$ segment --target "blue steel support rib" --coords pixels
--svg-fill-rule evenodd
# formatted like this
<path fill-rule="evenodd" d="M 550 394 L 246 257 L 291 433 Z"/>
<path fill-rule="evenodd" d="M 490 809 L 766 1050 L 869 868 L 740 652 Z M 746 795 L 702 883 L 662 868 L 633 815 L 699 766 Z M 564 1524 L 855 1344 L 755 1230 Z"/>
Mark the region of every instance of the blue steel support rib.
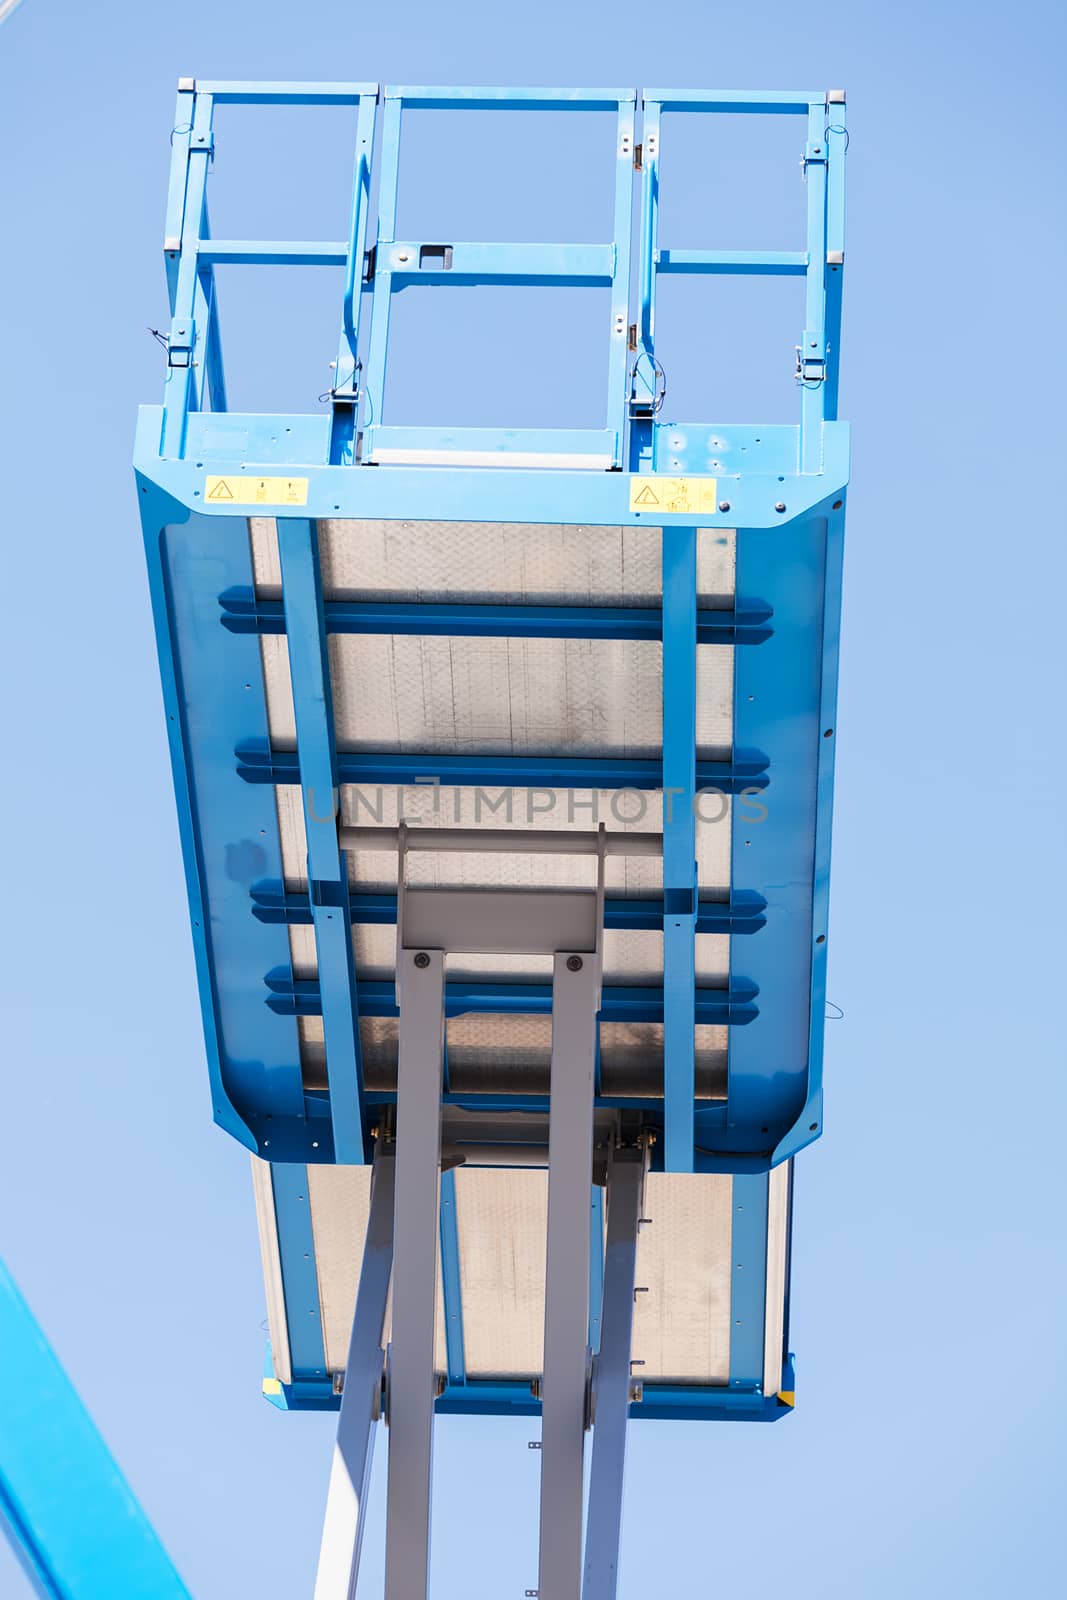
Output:
<path fill-rule="evenodd" d="M 315 931 L 335 1157 L 338 1163 L 362 1163 L 367 1157 L 362 1109 L 362 1069 L 346 858 L 338 846 L 338 795 L 329 671 L 315 525 L 306 519 L 278 518 L 277 527 L 308 856 L 308 881 Z"/>
<path fill-rule="evenodd" d="M 769 1180 L 768 1173 L 748 1174 L 735 1173 L 731 1186 L 732 1226 L 731 1230 L 730 1363 L 730 1387 L 749 1390 L 763 1380 L 766 1289 Z"/>
<path fill-rule="evenodd" d="M 665 1170 L 690 1173 L 693 1169 L 695 1076 L 695 940 L 697 905 L 695 830 L 696 772 L 697 531 L 694 527 L 662 529 L 663 639 L 663 694 L 664 1088 Z"/>
<path fill-rule="evenodd" d="M 460 1248 L 457 1216 L 455 1171 L 449 1170 L 441 1173 L 440 1200 L 440 1240 L 442 1272 L 443 1306 L 449 1383 L 461 1385 L 466 1382 L 466 1372 L 460 1267 Z"/>
<path fill-rule="evenodd" d="M 271 1185 L 279 1247 L 292 1373 L 295 1381 L 327 1377 L 324 1339 L 307 1168 L 304 1164 L 273 1162 L 270 1169 Z"/>

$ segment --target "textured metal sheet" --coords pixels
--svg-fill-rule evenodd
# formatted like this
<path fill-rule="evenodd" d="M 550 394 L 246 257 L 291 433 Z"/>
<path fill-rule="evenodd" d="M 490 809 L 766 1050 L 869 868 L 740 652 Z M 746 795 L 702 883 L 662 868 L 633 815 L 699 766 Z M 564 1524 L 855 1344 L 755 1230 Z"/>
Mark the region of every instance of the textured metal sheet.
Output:
<path fill-rule="evenodd" d="M 369 787 L 345 785 L 340 791 L 341 822 L 346 825 L 395 827 L 401 819 L 419 827 L 587 829 L 601 822 L 614 831 L 661 832 L 662 796 L 655 792 L 453 788 L 424 785 Z M 409 860 L 409 882 L 423 887 L 581 887 L 592 883 L 592 865 L 581 857 L 419 852 Z M 726 898 L 730 880 L 731 814 L 730 797 L 722 796 L 719 819 L 712 822 L 714 797 L 708 797 L 704 820 L 697 820 L 696 841 L 702 898 Z M 276 788 L 285 882 L 289 889 L 306 891 L 306 840 L 299 788 L 293 784 Z M 662 866 L 658 858 L 609 856 L 604 867 L 607 894 L 636 898 L 662 893 Z M 398 882 L 395 850 L 348 852 L 350 885 L 368 892 L 392 892 Z"/>
<path fill-rule="evenodd" d="M 652 641 L 526 639 L 338 634 L 329 639 L 335 734 L 341 750 L 438 754 L 593 755 L 605 758 L 655 758 L 662 748 L 662 646 Z M 697 650 L 697 747 L 699 759 L 729 759 L 732 726 L 733 648 L 725 645 L 700 645 Z M 295 748 L 296 736 L 286 637 L 266 634 L 260 642 L 272 742 L 279 748 Z"/>
<path fill-rule="evenodd" d="M 661 596 L 661 529 L 649 526 L 623 528 L 612 526 L 325 520 L 318 525 L 324 591 L 329 598 L 385 600 L 657 606 Z M 698 535 L 698 592 L 702 606 L 729 605 L 734 590 L 735 538 L 733 529 L 701 529 Z M 281 593 L 274 520 L 254 517 L 251 522 L 256 587 L 265 597 Z"/>
<path fill-rule="evenodd" d="M 461 1093 L 549 1094 L 551 1022 L 549 1017 L 484 1013 L 451 1018 L 445 1026 L 450 1090 Z M 663 1091 L 663 1029 L 661 1024 L 603 1022 L 600 1026 L 600 1084 L 602 1095 L 617 1098 L 661 1098 Z M 397 1023 L 394 1018 L 360 1018 L 360 1037 L 366 1089 L 372 1092 L 395 1092 L 397 1083 Z M 700 1024 L 695 1029 L 696 1094 L 699 1099 L 719 1101 L 726 1099 L 727 1028 Z M 325 1091 L 327 1084 L 322 1018 L 307 1017 L 298 1019 L 305 1089 Z"/>
<path fill-rule="evenodd" d="M 312 1223 L 326 1364 L 331 1373 L 345 1371 L 368 1216 L 371 1167 L 316 1165 L 307 1168 Z M 435 1370 L 447 1371 L 440 1255 L 436 1307 Z M 383 1338 L 387 1345 L 391 1326 L 391 1293 Z"/>
<path fill-rule="evenodd" d="M 729 1176 L 649 1173 L 643 1213 L 652 1220 L 639 1233 L 633 1335 L 634 1368 L 646 1382 L 725 1386 L 730 1377 L 732 1180 Z M 469 1377 L 531 1378 L 541 1374 L 548 1174 L 543 1170 L 458 1168 L 455 1173 L 464 1341 Z M 307 1169 L 327 1366 L 332 1373 L 345 1370 L 369 1200 L 369 1167 L 314 1166 Z M 788 1170 L 783 1167 L 770 1174 L 765 1389 L 772 1394 L 780 1382 L 788 1211 Z M 258 1208 L 264 1263 L 278 1258 L 273 1206 Z M 439 1280 L 435 1361 L 438 1371 L 447 1370 L 442 1291 Z"/>
<path fill-rule="evenodd" d="M 661 647 L 653 642 L 333 635 L 329 643 L 336 735 L 341 748 L 444 753 L 659 755 L 662 733 Z M 324 590 L 332 598 L 656 606 L 661 596 L 661 532 L 658 528 L 327 521 L 318 526 Z M 355 825 L 573 829 L 604 823 L 615 830 L 659 832 L 663 826 L 662 797 L 656 793 L 410 787 L 341 789 L 341 821 Z M 450 1020 L 448 1031 L 450 1086 L 457 1091 L 547 1092 L 549 1019 L 471 1016 Z M 593 884 L 593 863 L 580 857 L 471 853 L 410 857 L 409 882 L 432 887 L 579 887 Z M 601 1089 L 605 1094 L 645 1098 L 663 1093 L 662 1028 L 654 1024 L 603 1024 L 601 1030 Z M 704 757 L 728 755 L 732 730 L 733 651 L 724 646 L 700 646 L 698 654 L 698 736 Z M 663 970 L 661 933 L 608 930 L 605 941 L 605 982 L 657 986 Z M 296 745 L 286 637 L 266 635 L 260 639 L 272 740 L 281 747 Z M 730 881 L 731 803 L 723 796 L 719 821 L 697 820 L 697 856 L 702 896 L 725 896 Z M 734 534 L 705 528 L 697 540 L 701 604 L 728 606 L 734 587 Z M 276 792 L 286 885 L 306 890 L 306 843 L 299 788 L 281 785 Z M 535 957 L 450 957 L 450 976 L 550 981 L 551 960 Z M 385 1019 L 360 1019 L 367 1088 L 395 1087 L 395 1025 Z M 662 891 L 662 863 L 653 857 L 610 857 L 605 865 L 608 895 L 654 896 Z M 388 981 L 394 974 L 395 932 L 391 926 L 358 926 L 353 933 L 358 977 Z M 701 1099 L 725 1094 L 726 1029 L 697 1028 L 697 1085 Z M 249 521 L 257 590 L 266 597 L 281 594 L 276 528 L 272 519 Z M 392 892 L 397 882 L 396 852 L 348 852 L 350 883 L 366 892 Z M 696 949 L 698 985 L 721 988 L 728 980 L 731 942 L 725 936 L 699 935 Z M 325 1085 L 320 1020 L 300 1021 L 302 1061 L 308 1087 Z M 313 929 L 294 926 L 290 941 L 295 976 L 312 978 L 317 970 Z"/>
<path fill-rule="evenodd" d="M 460 1170 L 456 1174 L 456 1200 L 465 1355 L 469 1377 L 533 1377 L 542 1371 L 547 1216 L 547 1172 L 523 1170 Z"/>
<path fill-rule="evenodd" d="M 588 754 L 609 758 L 658 756 L 662 740 L 662 646 L 650 641 L 527 639 L 338 634 L 329 639 L 335 730 L 338 746 L 347 750 L 406 751 L 425 753 L 537 755 Z M 733 648 L 705 644 L 698 649 L 697 741 L 700 758 L 713 759 L 728 754 L 732 721 Z M 272 737 L 284 745 L 296 741 L 288 689 L 278 679 L 283 653 L 273 649 L 264 654 Z"/>
<path fill-rule="evenodd" d="M 642 1378 L 685 1383 L 725 1384 L 730 1377 L 732 1180 L 729 1176 L 649 1173 L 646 1183 L 644 1213 L 652 1222 L 639 1231 L 636 1282 L 644 1291 L 635 1296 L 632 1354 Z"/>

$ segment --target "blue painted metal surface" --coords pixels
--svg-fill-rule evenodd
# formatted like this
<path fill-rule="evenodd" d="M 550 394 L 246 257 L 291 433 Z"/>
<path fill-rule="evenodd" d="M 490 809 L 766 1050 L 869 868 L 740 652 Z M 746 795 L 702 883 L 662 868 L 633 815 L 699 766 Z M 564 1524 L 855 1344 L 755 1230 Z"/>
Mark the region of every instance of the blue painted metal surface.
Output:
<path fill-rule="evenodd" d="M 310 521 L 288 517 L 279 521 L 278 540 L 307 849 L 309 896 L 315 932 L 321 1010 L 324 1022 L 335 1160 L 358 1163 L 367 1158 L 362 1115 L 362 1068 L 358 1020 L 359 1008 L 351 930 L 348 869 L 344 852 L 337 847 L 338 769 L 316 529 Z"/>
<path fill-rule="evenodd" d="M 0 1412 L 0 1519 L 35 1593 L 50 1600 L 188 1600 L 188 1592 L 6 1268 L 0 1263 L 0 1351 L 3 1359 L 4 1402 Z"/>
<path fill-rule="evenodd" d="M 319 1409 L 335 1404 L 325 1370 L 305 1183 L 307 1162 L 363 1159 L 374 1109 L 392 1098 L 363 1086 L 358 1018 L 396 1015 L 392 984 L 356 980 L 348 928 L 396 921 L 394 895 L 349 891 L 332 815 L 337 783 L 442 783 L 677 790 L 666 818 L 663 898 L 606 902 L 608 928 L 664 928 L 663 988 L 606 988 L 602 1019 L 663 1021 L 667 1038 L 663 1100 L 620 1102 L 664 1134 L 655 1158 L 669 1169 L 734 1172 L 737 1306 L 728 1386 L 703 1391 L 650 1385 L 633 1415 L 775 1419 L 789 1409 L 761 1391 L 768 1170 L 822 1132 L 821 1068 L 838 625 L 848 431 L 836 418 L 843 272 L 845 105 L 821 92 L 438 88 L 203 82 L 178 94 L 164 252 L 173 316 L 164 404 L 141 411 L 136 459 L 216 1121 L 275 1163 L 275 1198 L 295 1370 L 278 1403 Z M 660 758 L 401 754 L 336 748 L 326 666 L 329 635 L 356 632 L 449 637 L 663 640 L 664 740 Z M 604 427 L 592 430 L 405 428 L 385 415 L 389 312 L 394 294 L 467 283 L 610 284 Z M 579 244 L 397 239 L 396 223 L 402 114 L 408 109 L 608 112 L 616 118 L 612 240 Z M 466 605 L 322 598 L 314 523 L 325 518 L 663 527 L 663 606 Z M 797 423 L 666 420 L 654 337 L 660 273 L 804 278 L 804 322 L 796 331 Z M 348 105 L 357 113 L 351 220 L 347 240 L 211 240 L 207 206 L 215 104 Z M 659 182 L 677 117 L 738 113 L 793 118 L 807 187 L 805 248 L 788 252 L 674 246 L 659 238 Z M 327 416 L 255 416 L 227 411 L 215 267 L 265 262 L 344 267 L 336 374 Z M 706 644 L 734 645 L 733 747 L 727 760 L 697 758 L 695 652 Z M 697 884 L 691 794 L 704 786 L 731 795 L 731 898 L 711 902 Z M 271 748 L 259 654 L 261 636 L 287 634 L 297 719 L 297 749 Z M 471 1382 L 453 1329 L 441 1410 L 537 1411 L 526 1386 Z M 697 608 L 696 543 L 706 530 L 736 530 L 736 596 L 732 611 Z M 301 784 L 308 830 L 309 892 L 285 888 L 273 788 Z M 545 985 L 450 983 L 447 1011 L 546 1012 L 551 1000 Z M 694 1027 L 709 1022 L 729 1029 L 726 1103 L 693 1101 Z M 244 517 L 253 510 L 278 520 L 284 596 L 256 595 Z M 631 485 L 659 473 L 716 483 L 701 512 L 632 506 Z M 304 1088 L 296 1018 L 323 1013 L 329 1093 Z M 694 988 L 694 936 L 732 934 L 728 988 Z M 320 978 L 294 981 L 287 928 L 314 925 Z M 459 1298 L 454 1207 L 441 1221 L 446 1301 Z M 277 475 L 302 484 L 300 508 L 256 496 L 254 482 Z M 544 1109 L 539 1097 L 455 1096 L 448 1103 Z M 230 504 L 207 500 L 209 476 L 234 485 Z"/>
<path fill-rule="evenodd" d="M 466 1381 L 466 1366 L 462 1309 L 462 1292 L 460 1274 L 460 1251 L 457 1220 L 455 1174 L 450 1170 L 442 1172 L 440 1199 L 440 1239 L 442 1274 L 443 1307 L 449 1384 L 462 1386 Z"/>
<path fill-rule="evenodd" d="M 697 531 L 695 527 L 666 527 L 662 534 L 663 736 L 662 765 L 663 813 L 663 929 L 664 1115 L 665 1159 L 669 1171 L 693 1171 L 694 1149 L 696 985 L 695 940 L 698 899 L 696 852 L 697 759 Z"/>

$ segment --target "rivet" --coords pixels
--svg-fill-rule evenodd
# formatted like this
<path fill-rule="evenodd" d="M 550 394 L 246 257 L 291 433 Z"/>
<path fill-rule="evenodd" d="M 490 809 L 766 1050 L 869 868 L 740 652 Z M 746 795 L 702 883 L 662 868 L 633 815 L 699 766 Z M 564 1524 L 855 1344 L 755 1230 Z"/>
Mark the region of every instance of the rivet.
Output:
<path fill-rule="evenodd" d="M 430 956 L 425 952 L 418 952 L 414 957 L 414 966 L 419 969 L 424 969 L 428 967 L 430 963 Z"/>
<path fill-rule="evenodd" d="M 730 509 L 730 502 L 725 500 L 719 503 L 719 511 L 726 514 Z"/>
<path fill-rule="evenodd" d="M 778 502 L 775 506 L 776 512 L 780 513 L 784 513 L 786 510 L 786 506 L 784 502 Z"/>
<path fill-rule="evenodd" d="M 567 958 L 566 966 L 568 970 L 575 973 L 583 969 L 583 961 L 581 957 L 577 955 L 572 955 Z"/>

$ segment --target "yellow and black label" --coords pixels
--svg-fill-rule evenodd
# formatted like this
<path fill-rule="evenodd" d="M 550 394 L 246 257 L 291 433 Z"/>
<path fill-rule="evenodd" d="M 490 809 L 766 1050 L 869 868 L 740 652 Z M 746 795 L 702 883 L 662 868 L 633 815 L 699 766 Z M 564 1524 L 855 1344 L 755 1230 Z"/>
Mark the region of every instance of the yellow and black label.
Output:
<path fill-rule="evenodd" d="M 692 513 L 705 515 L 717 512 L 717 482 L 715 478 L 702 476 L 668 477 L 658 474 L 634 475 L 630 481 L 629 510 L 638 512 L 676 514 Z"/>
<path fill-rule="evenodd" d="M 214 506 L 277 505 L 307 505 L 309 479 L 302 477 L 254 477 L 241 475 L 237 476 L 208 476 L 206 480 L 205 500 Z"/>

